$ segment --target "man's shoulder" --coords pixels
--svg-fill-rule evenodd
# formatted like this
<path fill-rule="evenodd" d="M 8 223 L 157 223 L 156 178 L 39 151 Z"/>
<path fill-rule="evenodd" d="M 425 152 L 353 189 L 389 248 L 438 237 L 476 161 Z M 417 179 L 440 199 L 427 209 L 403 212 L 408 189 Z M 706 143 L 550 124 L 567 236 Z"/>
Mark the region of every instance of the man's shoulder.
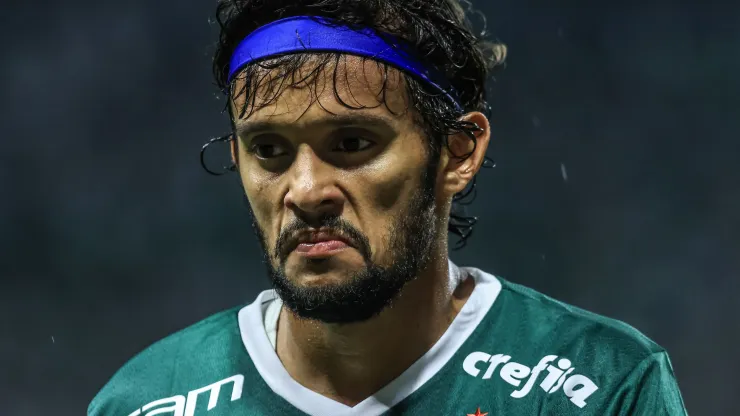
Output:
<path fill-rule="evenodd" d="M 528 287 L 498 278 L 502 284 L 501 296 L 509 301 L 506 307 L 517 311 L 516 315 L 524 318 L 519 323 L 532 331 L 536 340 L 562 346 L 569 345 L 577 349 L 596 350 L 603 352 L 616 352 L 637 362 L 653 354 L 664 352 L 663 348 L 639 330 L 627 323 L 620 320 L 604 316 L 558 300 Z"/>
<path fill-rule="evenodd" d="M 88 414 L 128 414 L 144 403 L 167 396 L 173 390 L 177 390 L 179 384 L 187 385 L 200 382 L 206 386 L 214 378 L 227 378 L 232 370 L 228 368 L 236 355 L 248 359 L 248 354 L 235 354 L 235 351 L 243 351 L 238 325 L 238 312 L 241 306 L 217 313 L 154 343 L 137 354 L 120 368 L 97 394 L 88 407 Z"/>
<path fill-rule="evenodd" d="M 547 406 L 548 414 L 569 414 L 589 410 L 586 414 L 684 414 L 683 405 L 670 362 L 664 349 L 637 329 L 627 323 L 578 308 L 521 285 L 512 283 L 497 277 L 500 288 L 494 303 L 458 358 L 463 371 L 459 377 L 500 398 L 505 396 L 504 404 L 514 413 L 521 411 L 523 415 Z M 628 409 L 647 409 L 643 412 L 634 412 Z"/>
<path fill-rule="evenodd" d="M 229 351 L 234 341 L 240 337 L 237 320 L 237 316 L 240 306 L 219 312 L 172 334 L 154 343 L 140 352 L 128 361 L 113 377 L 111 381 L 121 378 L 142 377 L 148 372 L 158 372 L 174 366 L 181 366 L 185 363 L 191 362 L 195 365 L 201 364 L 202 361 Z"/>

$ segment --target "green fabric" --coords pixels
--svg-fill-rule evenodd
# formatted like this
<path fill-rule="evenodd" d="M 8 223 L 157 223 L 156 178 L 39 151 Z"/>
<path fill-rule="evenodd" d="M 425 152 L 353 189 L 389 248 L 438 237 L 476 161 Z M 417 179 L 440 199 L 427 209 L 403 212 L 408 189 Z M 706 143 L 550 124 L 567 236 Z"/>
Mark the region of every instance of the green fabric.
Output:
<path fill-rule="evenodd" d="M 501 279 L 502 290 L 488 314 L 450 361 L 430 380 L 385 414 L 392 415 L 459 415 L 478 414 L 518 416 L 528 415 L 682 415 L 686 413 L 668 356 L 664 350 L 635 329 L 621 322 L 599 316 L 552 299 L 534 291 Z M 222 312 L 153 345 L 128 362 L 108 383 L 93 400 L 88 409 L 88 416 L 152 416 L 157 415 L 202 416 L 300 415 L 304 414 L 272 391 L 258 373 L 242 342 L 237 321 L 238 308 Z"/>

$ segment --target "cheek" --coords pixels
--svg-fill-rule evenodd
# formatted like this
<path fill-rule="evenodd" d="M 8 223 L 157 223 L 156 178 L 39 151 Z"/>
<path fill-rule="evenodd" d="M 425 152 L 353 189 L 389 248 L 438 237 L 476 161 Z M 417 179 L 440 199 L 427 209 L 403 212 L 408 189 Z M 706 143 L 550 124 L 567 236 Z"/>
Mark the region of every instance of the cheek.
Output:
<path fill-rule="evenodd" d="M 359 219 L 359 228 L 368 239 L 371 247 L 373 261 L 380 265 L 389 266 L 396 256 L 387 249 L 392 246 L 394 231 L 399 223 L 399 218 L 408 214 L 407 209 L 411 196 L 418 181 L 413 179 L 413 174 L 406 168 L 400 170 L 397 165 L 395 170 L 385 169 L 356 179 L 355 183 L 362 184 L 356 188 L 361 190 L 355 209 Z"/>
<path fill-rule="evenodd" d="M 426 167 L 426 158 L 420 155 L 425 151 L 410 138 L 401 143 L 397 143 L 394 149 L 389 149 L 384 156 L 368 167 L 365 173 L 358 183 L 362 183 L 368 198 L 372 198 L 368 202 L 378 210 L 382 212 L 399 212 L 406 207 L 411 196 L 420 190 L 422 175 Z"/>
<path fill-rule="evenodd" d="M 402 203 L 403 197 L 407 192 L 409 178 L 404 175 L 394 175 L 373 184 L 371 188 L 372 192 L 373 203 L 379 211 L 386 212 L 392 212 L 397 210 Z"/>
<path fill-rule="evenodd" d="M 265 237 L 268 241 L 272 241 L 274 237 L 273 229 L 275 221 L 275 217 L 274 200 L 276 196 L 269 192 L 275 188 L 264 182 L 251 180 L 246 180 L 247 175 L 242 175 L 242 183 L 255 220 L 260 228 Z"/>
<path fill-rule="evenodd" d="M 406 207 L 409 199 L 416 187 L 420 185 L 416 166 L 409 166 L 410 163 L 399 158 L 389 158 L 390 160 L 384 161 L 366 169 L 361 176 L 354 179 L 353 183 L 358 184 L 357 188 L 362 196 L 361 206 L 370 208 L 371 212 L 365 215 L 377 215 L 395 217 Z M 368 218 L 371 222 L 375 222 L 379 219 Z"/>

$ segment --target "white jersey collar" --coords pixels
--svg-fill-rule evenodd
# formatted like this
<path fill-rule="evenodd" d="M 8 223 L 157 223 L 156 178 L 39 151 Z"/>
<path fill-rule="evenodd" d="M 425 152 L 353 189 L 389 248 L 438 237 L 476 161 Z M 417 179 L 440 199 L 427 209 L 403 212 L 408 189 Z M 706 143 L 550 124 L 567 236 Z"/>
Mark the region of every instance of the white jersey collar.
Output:
<path fill-rule="evenodd" d="M 433 347 L 398 377 L 374 394 L 355 406 L 351 407 L 335 401 L 306 388 L 291 378 L 278 357 L 270 338 L 276 328 L 277 318 L 274 312 L 278 308 L 272 307 L 266 320 L 265 313 L 270 305 L 279 300 L 274 290 L 268 290 L 261 293 L 253 303 L 240 310 L 238 316 L 239 328 L 243 342 L 258 372 L 272 390 L 299 410 L 314 416 L 377 416 L 387 411 L 425 384 L 450 360 L 472 333 L 488 312 L 495 301 L 501 289 L 501 284 L 495 276 L 474 268 L 462 268 L 475 280 L 476 285 L 470 297 L 446 331 Z M 450 261 L 449 266 L 452 288 L 456 287 L 459 280 L 456 266 Z"/>

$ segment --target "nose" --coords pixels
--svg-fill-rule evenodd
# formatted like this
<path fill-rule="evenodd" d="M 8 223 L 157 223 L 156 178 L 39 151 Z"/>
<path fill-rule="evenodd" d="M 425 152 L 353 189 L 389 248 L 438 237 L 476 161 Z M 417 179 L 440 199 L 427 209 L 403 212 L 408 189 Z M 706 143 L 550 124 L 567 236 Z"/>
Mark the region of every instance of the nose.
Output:
<path fill-rule="evenodd" d="M 290 182 L 288 191 L 284 198 L 284 203 L 287 208 L 293 210 L 296 215 L 308 221 L 315 221 L 326 216 L 340 216 L 345 200 L 345 196 L 336 181 L 338 177 L 336 167 L 329 164 L 319 158 L 308 145 L 300 145 L 296 157 L 289 173 Z"/>

